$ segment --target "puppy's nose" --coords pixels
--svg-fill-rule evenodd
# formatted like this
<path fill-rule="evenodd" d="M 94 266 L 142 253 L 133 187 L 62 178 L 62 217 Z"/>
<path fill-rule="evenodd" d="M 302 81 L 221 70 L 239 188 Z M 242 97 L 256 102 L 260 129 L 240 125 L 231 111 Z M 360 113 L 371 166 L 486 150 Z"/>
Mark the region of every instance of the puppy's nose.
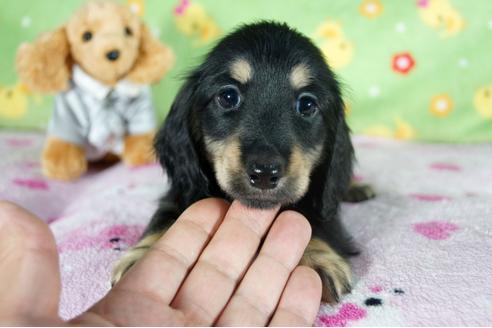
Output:
<path fill-rule="evenodd" d="M 268 189 L 272 189 L 276 187 L 280 179 L 283 175 L 283 169 L 281 164 L 276 162 L 264 163 L 260 163 L 254 162 L 249 165 L 248 171 L 249 181 L 251 185 L 256 188 L 264 190 Z"/>
<path fill-rule="evenodd" d="M 115 49 L 106 53 L 106 58 L 111 61 L 115 61 L 119 58 L 120 54 L 120 51 Z"/>

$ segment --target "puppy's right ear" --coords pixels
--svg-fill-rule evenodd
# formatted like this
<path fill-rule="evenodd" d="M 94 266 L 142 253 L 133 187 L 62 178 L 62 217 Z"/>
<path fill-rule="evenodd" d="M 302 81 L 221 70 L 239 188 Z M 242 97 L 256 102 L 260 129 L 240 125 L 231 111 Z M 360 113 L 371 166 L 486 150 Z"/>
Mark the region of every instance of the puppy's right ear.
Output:
<path fill-rule="evenodd" d="M 41 35 L 37 40 L 32 43 L 25 43 L 20 46 L 17 52 L 16 61 L 16 67 L 21 81 L 31 90 L 42 92 L 58 92 L 67 89 L 70 76 L 71 76 L 71 67 L 72 61 L 70 55 L 70 48 L 65 29 L 66 28 L 62 27 L 54 31 Z"/>
<path fill-rule="evenodd" d="M 208 196 L 208 185 L 209 181 L 206 174 L 203 169 L 203 158 L 200 157 L 197 142 L 201 139 L 199 129 L 194 125 L 193 112 L 200 105 L 197 101 L 197 91 L 199 83 L 199 73 L 195 72 L 188 79 L 177 95 L 165 121 L 163 125 L 156 136 L 154 146 L 159 161 L 167 173 L 172 183 L 171 191 L 177 206 L 183 210 L 191 204 L 200 199 Z"/>

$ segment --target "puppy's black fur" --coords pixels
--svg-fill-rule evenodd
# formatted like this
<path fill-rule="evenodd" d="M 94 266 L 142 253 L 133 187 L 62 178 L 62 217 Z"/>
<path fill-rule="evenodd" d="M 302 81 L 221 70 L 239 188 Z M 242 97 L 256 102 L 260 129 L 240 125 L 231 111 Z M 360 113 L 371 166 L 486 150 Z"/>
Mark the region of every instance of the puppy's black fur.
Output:
<path fill-rule="evenodd" d="M 218 43 L 201 65 L 190 74 L 178 94 L 166 120 L 155 139 L 155 150 L 172 183 L 170 193 L 165 194 L 143 237 L 164 231 L 191 204 L 203 198 L 214 197 L 239 200 L 248 206 L 266 208 L 281 204 L 284 209 L 292 209 L 304 214 L 312 225 L 313 237 L 322 240 L 342 258 L 357 253 L 339 219 L 339 203 L 348 190 L 352 174 L 353 150 L 344 116 L 344 108 L 339 85 L 318 48 L 307 38 L 284 24 L 269 22 L 263 22 L 241 27 Z M 248 168 L 252 162 L 278 167 L 280 182 L 274 181 L 271 188 L 255 188 L 252 179 L 256 178 Z M 224 87 L 234 87 L 240 98 L 240 104 L 234 108 L 222 108 L 219 98 Z M 239 59 L 248 64 L 242 69 L 247 81 L 237 81 L 231 74 L 231 65 Z M 306 93 L 314 103 L 314 114 L 304 115 L 300 112 L 299 100 Z M 304 69 L 298 89 L 293 86 L 293 69 L 299 66 Z M 327 288 L 334 289 L 334 278 L 325 272 L 320 272 Z M 220 183 L 217 171 L 226 167 L 226 179 Z M 217 163 L 228 156 L 237 158 L 229 164 Z M 302 179 L 308 179 L 307 189 L 302 188 Z M 341 284 L 349 284 L 349 278 Z M 213 152 L 224 151 L 220 155 Z"/>

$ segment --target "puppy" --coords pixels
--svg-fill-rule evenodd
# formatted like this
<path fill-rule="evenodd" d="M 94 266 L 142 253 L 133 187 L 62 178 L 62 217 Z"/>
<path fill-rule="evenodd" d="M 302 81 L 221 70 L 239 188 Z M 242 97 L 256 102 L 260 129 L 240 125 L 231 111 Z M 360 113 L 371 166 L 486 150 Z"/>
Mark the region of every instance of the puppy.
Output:
<path fill-rule="evenodd" d="M 281 204 L 283 209 L 292 209 L 305 215 L 311 223 L 313 236 L 300 263 L 317 270 L 323 281 L 323 301 L 336 302 L 343 293 L 351 290 L 351 271 L 346 258 L 358 253 L 339 219 L 339 204 L 344 195 L 350 196 L 349 188 L 351 180 L 354 153 L 344 115 L 344 108 L 339 85 L 318 48 L 307 38 L 283 24 L 266 21 L 241 27 L 226 37 L 211 51 L 204 62 L 190 74 L 175 100 L 167 119 L 155 139 L 155 149 L 161 163 L 172 180 L 172 189 L 162 200 L 158 209 L 144 233 L 141 241 L 120 260 L 113 273 L 113 285 L 141 257 L 187 207 L 198 200 L 208 197 L 219 197 L 238 200 L 249 207 L 270 208 Z M 371 190 L 366 188 L 367 197 L 361 197 L 361 187 L 356 187 L 357 200 L 370 197 Z"/>

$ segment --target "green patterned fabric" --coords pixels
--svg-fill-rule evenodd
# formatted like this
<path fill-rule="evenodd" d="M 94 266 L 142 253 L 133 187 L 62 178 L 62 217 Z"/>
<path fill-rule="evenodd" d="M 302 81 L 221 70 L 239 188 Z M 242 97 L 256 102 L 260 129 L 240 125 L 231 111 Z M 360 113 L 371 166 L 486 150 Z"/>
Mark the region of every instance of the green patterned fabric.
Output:
<path fill-rule="evenodd" d="M 321 48 L 343 84 L 349 124 L 354 132 L 389 137 L 427 141 L 466 142 L 492 141 L 492 1 L 488 0 L 329 0 L 234 0 L 126 0 L 128 4 L 145 20 L 153 32 L 176 53 L 177 60 L 175 66 L 153 90 L 156 106 L 162 119 L 165 115 L 180 85 L 182 76 L 197 64 L 218 38 L 240 24 L 266 19 L 284 21 L 311 37 Z M 19 83 L 14 68 L 15 51 L 21 42 L 33 40 L 41 32 L 50 30 L 64 23 L 83 2 L 72 0 L 6 0 L 1 3 L 0 26 L 0 127 L 27 128 L 44 128 L 52 112 L 52 97 L 32 93 Z"/>

